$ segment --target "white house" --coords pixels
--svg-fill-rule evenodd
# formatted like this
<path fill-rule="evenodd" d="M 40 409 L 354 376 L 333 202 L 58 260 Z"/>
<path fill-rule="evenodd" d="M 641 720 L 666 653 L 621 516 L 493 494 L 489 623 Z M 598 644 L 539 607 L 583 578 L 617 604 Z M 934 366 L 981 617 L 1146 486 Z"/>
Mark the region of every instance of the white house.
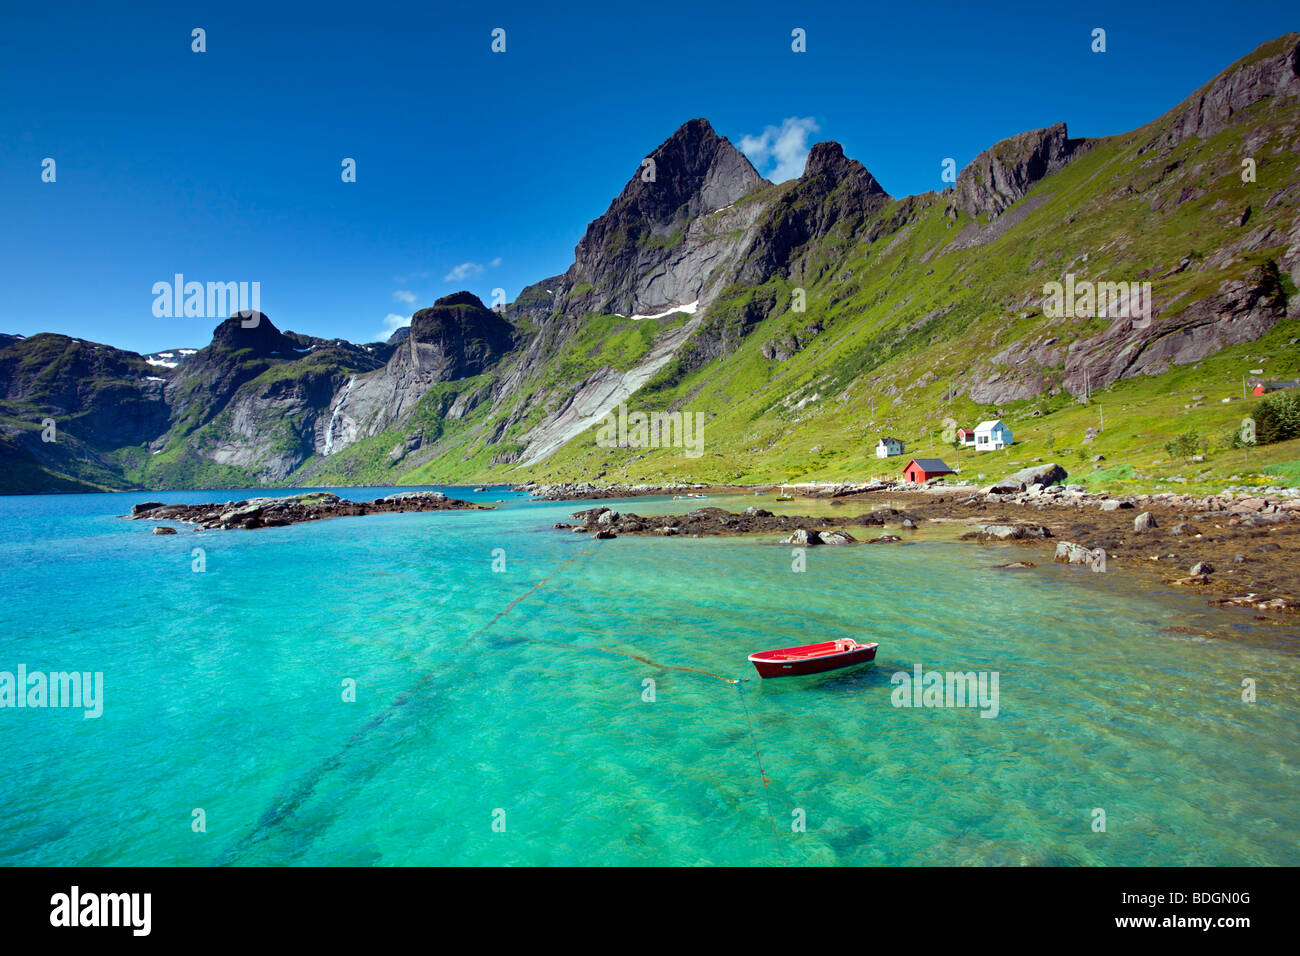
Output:
<path fill-rule="evenodd" d="M 975 449 L 984 451 L 1001 449 L 1013 444 L 1012 430 L 1000 420 L 984 421 L 975 427 Z"/>
<path fill-rule="evenodd" d="M 904 442 L 896 438 L 886 436 L 880 439 L 876 447 L 876 457 L 882 459 L 903 454 L 905 450 L 905 446 Z"/>

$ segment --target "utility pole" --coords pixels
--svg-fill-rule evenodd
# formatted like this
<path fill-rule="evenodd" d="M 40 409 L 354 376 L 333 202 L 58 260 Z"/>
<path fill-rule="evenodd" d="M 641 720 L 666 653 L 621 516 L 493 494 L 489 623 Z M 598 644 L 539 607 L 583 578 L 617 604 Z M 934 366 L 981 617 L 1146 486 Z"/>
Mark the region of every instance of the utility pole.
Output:
<path fill-rule="evenodd" d="M 1104 410 L 1103 406 L 1099 402 L 1099 414 L 1100 418 L 1099 423 L 1100 428 L 1104 431 Z"/>

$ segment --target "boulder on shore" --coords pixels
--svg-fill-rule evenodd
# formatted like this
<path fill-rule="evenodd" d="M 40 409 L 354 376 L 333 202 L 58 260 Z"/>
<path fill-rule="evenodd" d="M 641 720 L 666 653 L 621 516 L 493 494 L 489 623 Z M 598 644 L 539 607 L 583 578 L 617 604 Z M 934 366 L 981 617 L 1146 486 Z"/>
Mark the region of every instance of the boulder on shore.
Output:
<path fill-rule="evenodd" d="M 1047 486 L 1063 482 L 1068 476 L 1067 471 L 1056 462 L 1028 467 L 1012 474 L 998 482 L 997 486 L 1016 484 L 1020 485 L 1019 490 L 1024 490 L 1033 485 Z"/>

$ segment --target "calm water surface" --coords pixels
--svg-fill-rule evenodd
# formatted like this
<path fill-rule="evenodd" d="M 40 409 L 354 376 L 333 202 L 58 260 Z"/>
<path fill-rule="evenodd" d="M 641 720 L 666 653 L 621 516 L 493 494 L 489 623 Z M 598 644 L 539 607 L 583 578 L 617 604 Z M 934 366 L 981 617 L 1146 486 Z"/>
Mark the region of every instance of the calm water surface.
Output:
<path fill-rule="evenodd" d="M 504 491 L 446 490 L 459 497 L 502 502 L 497 511 L 364 516 L 273 529 L 152 536 L 149 523 L 120 520 L 134 502 L 232 500 L 263 492 L 194 492 L 0 498 L 0 671 L 103 671 L 105 710 L 98 720 L 68 709 L 0 709 L 0 865 L 418 864 L 1300 864 L 1300 660 L 1286 635 L 1247 629 L 1249 616 L 1207 610 L 1197 598 L 1156 593 L 1134 579 L 1055 566 L 1014 573 L 991 568 L 1019 552 L 957 544 L 933 532 L 901 545 L 810 549 L 806 573 L 791 572 L 791 550 L 772 539 L 623 538 L 599 542 L 550 527 L 587 503 L 533 503 Z M 877 663 L 839 676 L 736 684 L 681 668 L 755 679 L 745 655 L 759 649 L 846 636 L 880 641 Z M 986 720 L 974 709 L 896 709 L 889 676 L 921 662 L 926 669 L 998 672 L 999 716 Z M 690 503 L 653 499 L 608 504 L 641 513 L 760 501 L 720 498 Z M 1257 682 L 1258 702 L 1241 702 L 1242 679 Z M 340 495 L 369 499 L 387 490 L 345 488 Z M 205 811 L 206 833 L 192 832 L 194 809 Z M 1106 811 L 1106 832 L 1093 832 L 1094 810 Z M 355 703 L 343 701 L 346 680 L 356 681 Z M 197 546 L 207 569 L 193 570 Z"/>

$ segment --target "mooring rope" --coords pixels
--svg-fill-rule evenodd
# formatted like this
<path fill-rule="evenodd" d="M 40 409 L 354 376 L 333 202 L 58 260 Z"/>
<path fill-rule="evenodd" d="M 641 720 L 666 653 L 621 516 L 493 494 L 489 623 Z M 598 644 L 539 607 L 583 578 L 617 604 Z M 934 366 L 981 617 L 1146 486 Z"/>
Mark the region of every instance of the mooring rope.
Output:
<path fill-rule="evenodd" d="M 764 798 L 767 806 L 772 835 L 783 866 L 787 865 L 782 845 L 776 828 L 775 817 L 772 807 L 770 794 L 768 787 L 770 780 L 765 771 L 762 760 L 762 756 L 754 730 L 752 717 L 744 697 L 742 682 L 737 681 L 736 685 L 745 715 L 749 735 L 763 787 Z"/>
<path fill-rule="evenodd" d="M 262 833 L 277 826 L 292 815 L 301 804 L 311 796 L 320 780 L 339 765 L 346 754 L 404 706 L 411 697 L 425 687 L 440 671 L 431 671 L 423 676 L 414 686 L 398 695 L 386 709 L 378 714 L 352 735 L 339 751 L 326 759 L 309 772 L 287 797 L 279 798 L 262 814 L 253 830 L 235 845 L 229 848 L 218 858 L 217 865 L 225 865 L 232 856 L 241 853 L 258 840 Z M 471 641 L 481 636 L 519 604 L 579 558 L 595 547 L 597 539 L 593 538 L 582 550 L 572 556 L 522 594 L 513 599 L 486 623 L 470 636 Z"/>
<path fill-rule="evenodd" d="M 657 669 L 672 670 L 703 675 L 722 681 L 728 684 L 738 684 L 748 680 L 748 678 L 731 678 L 701 669 L 683 666 L 662 664 L 636 654 L 597 646 L 572 644 L 543 638 L 527 637 L 520 637 L 521 640 L 553 646 L 574 649 L 584 651 L 591 651 L 633 659 L 646 664 Z"/>
<path fill-rule="evenodd" d="M 373 717 L 350 737 L 340 750 L 325 759 L 308 773 L 286 798 L 277 797 L 259 819 L 252 831 L 234 845 L 226 849 L 216 861 L 217 865 L 226 865 L 258 841 L 264 833 L 282 824 L 313 794 L 321 779 L 341 765 L 346 754 L 399 711 L 441 671 L 430 671 L 410 688 L 397 696 L 388 707 Z M 671 670 L 705 676 L 736 687 L 739 694 L 764 793 L 771 830 L 783 865 L 787 865 L 777 830 L 768 787 L 770 780 L 765 771 L 750 712 L 743 693 L 743 684 L 749 681 L 748 677 L 731 678 L 699 668 L 658 663 L 640 655 L 598 646 L 580 645 L 543 638 L 525 637 L 530 642 L 583 651 L 590 651 L 629 658 L 660 670 Z M 575 562 L 595 548 L 598 539 L 594 539 L 523 593 L 514 598 L 468 638 L 472 641 L 482 636 L 515 608 Z"/>

